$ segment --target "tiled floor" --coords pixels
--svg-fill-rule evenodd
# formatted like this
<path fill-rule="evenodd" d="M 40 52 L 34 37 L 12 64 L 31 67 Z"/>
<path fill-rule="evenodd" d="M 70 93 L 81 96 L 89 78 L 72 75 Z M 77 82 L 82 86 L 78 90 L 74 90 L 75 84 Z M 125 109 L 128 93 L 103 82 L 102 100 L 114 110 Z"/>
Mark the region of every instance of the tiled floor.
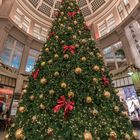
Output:
<path fill-rule="evenodd" d="M 0 132 L 0 140 L 4 140 L 4 135 L 6 135 L 2 132 Z M 139 136 L 139 140 L 140 140 L 140 130 L 136 129 L 134 129 L 138 132 Z"/>

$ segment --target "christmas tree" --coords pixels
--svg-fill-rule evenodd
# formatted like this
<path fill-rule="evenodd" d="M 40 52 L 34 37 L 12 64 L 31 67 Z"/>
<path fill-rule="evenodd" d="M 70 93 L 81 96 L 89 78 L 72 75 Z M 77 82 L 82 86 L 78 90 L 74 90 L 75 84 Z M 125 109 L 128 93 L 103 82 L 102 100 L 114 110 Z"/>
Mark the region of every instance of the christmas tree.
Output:
<path fill-rule="evenodd" d="M 59 12 L 56 13 L 57 18 L 53 23 L 46 42 L 43 47 L 42 52 L 29 79 L 29 83 L 27 88 L 24 92 L 24 96 L 20 103 L 15 121 L 11 126 L 9 132 L 4 139 L 13 140 L 128 140 L 132 139 L 133 140 L 137 139 L 137 133 L 132 130 L 132 126 L 127 113 L 123 108 L 117 97 L 115 89 L 112 87 L 109 72 L 105 66 L 104 67 L 103 59 L 99 51 L 95 46 L 95 42 L 91 38 L 90 32 L 78 7 L 75 0 L 64 0 L 61 4 Z"/>

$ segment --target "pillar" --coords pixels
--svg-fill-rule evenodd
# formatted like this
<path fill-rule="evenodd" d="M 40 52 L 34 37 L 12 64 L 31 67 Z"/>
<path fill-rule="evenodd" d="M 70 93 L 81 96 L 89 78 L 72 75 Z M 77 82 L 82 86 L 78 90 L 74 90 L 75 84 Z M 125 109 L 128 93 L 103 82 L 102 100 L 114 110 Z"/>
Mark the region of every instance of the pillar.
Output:
<path fill-rule="evenodd" d="M 120 28 L 117 30 L 117 34 L 119 39 L 122 43 L 125 54 L 127 61 L 128 65 L 133 64 L 134 64 L 134 61 L 132 55 L 131 50 L 127 37 L 126 37 L 124 29 Z"/>

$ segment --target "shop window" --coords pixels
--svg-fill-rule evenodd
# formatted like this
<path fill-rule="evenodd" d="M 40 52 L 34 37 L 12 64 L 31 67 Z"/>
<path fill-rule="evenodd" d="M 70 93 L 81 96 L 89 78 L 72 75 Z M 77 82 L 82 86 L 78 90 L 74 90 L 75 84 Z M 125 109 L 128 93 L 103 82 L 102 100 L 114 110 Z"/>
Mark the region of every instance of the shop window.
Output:
<path fill-rule="evenodd" d="M 123 20 L 125 17 L 124 11 L 122 3 L 121 2 L 118 6 L 118 11 L 121 18 Z"/>
<path fill-rule="evenodd" d="M 17 69 L 19 68 L 20 64 L 23 51 L 24 45 L 20 42 L 14 39 L 13 37 L 9 36 L 8 37 L 4 45 L 4 49 L 1 55 L 1 58 L 3 62 L 4 63 L 8 65 Z"/>
<path fill-rule="evenodd" d="M 26 70 L 24 71 L 29 72 L 31 72 L 33 70 L 34 66 L 35 63 L 40 53 L 41 52 L 31 49 L 30 48 L 28 59 L 27 58 Z"/>
<path fill-rule="evenodd" d="M 45 42 L 46 41 L 47 33 L 47 29 L 41 27 L 40 25 L 36 24 L 35 25 L 33 31 L 33 36 L 39 39 L 40 40 L 44 41 Z"/>
<path fill-rule="evenodd" d="M 125 55 L 122 44 L 121 42 L 118 42 L 104 49 L 103 51 L 106 64 L 110 69 L 110 70 L 117 69 L 120 67 L 127 65 L 127 63 Z"/>
<path fill-rule="evenodd" d="M 31 20 L 27 17 L 18 9 L 17 9 L 14 17 L 14 21 L 18 26 L 24 30 L 24 31 L 29 32 L 29 29 Z"/>

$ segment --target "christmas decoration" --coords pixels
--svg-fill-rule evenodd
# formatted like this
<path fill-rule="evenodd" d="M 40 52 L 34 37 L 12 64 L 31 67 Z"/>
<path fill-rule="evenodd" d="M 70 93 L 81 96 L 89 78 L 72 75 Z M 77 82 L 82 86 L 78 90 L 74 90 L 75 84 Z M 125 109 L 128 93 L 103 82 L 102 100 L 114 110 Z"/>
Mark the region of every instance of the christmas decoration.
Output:
<path fill-rule="evenodd" d="M 53 133 L 53 129 L 52 128 L 48 128 L 47 133 L 48 135 L 52 135 Z"/>
<path fill-rule="evenodd" d="M 63 0 L 60 4 L 61 9 L 54 13 L 58 17 L 52 22 L 52 26 L 49 30 L 48 37 L 42 48 L 39 58 L 36 62 L 33 73 L 29 77 L 28 82 L 28 86 L 22 99 L 19 103 L 19 106 L 17 115 L 14 120 L 15 127 L 11 126 L 8 132 L 9 136 L 9 140 L 57 140 L 116 140 L 124 140 L 126 139 L 137 140 L 136 135 L 133 131 L 132 126 L 128 118 L 128 114 L 124 112 L 122 105 L 119 100 L 115 90 L 111 83 L 111 77 L 108 70 L 103 63 L 103 58 L 98 48 L 96 48 L 94 40 L 91 38 L 91 34 L 87 26 L 91 26 L 85 22 L 81 11 L 77 5 L 76 0 Z M 21 132 L 16 135 L 17 130 L 23 128 Z M 0 63 L 3 67 L 7 68 L 6 66 Z M 19 110 L 20 107 L 22 107 L 19 112 Z"/>
<path fill-rule="evenodd" d="M 44 50 L 48 53 L 49 52 L 49 48 L 47 48 Z"/>
<path fill-rule="evenodd" d="M 31 101 L 33 101 L 35 97 L 34 95 L 31 95 L 30 98 Z"/>
<path fill-rule="evenodd" d="M 79 67 L 78 66 L 75 70 L 76 75 L 77 74 L 80 74 L 82 71 L 83 70 Z"/>
<path fill-rule="evenodd" d="M 24 113 L 25 111 L 25 107 L 21 106 L 20 108 L 19 106 L 19 111 L 20 113 Z"/>
<path fill-rule="evenodd" d="M 40 81 L 41 84 L 46 84 L 47 82 L 46 78 L 43 77 Z"/>
<path fill-rule="evenodd" d="M 103 84 L 106 86 L 110 84 L 108 83 L 110 83 L 108 78 L 105 76 L 103 76 L 102 78 Z"/>
<path fill-rule="evenodd" d="M 110 139 L 112 140 L 116 140 L 117 139 L 117 135 L 116 135 L 115 131 L 111 131 L 110 134 Z"/>
<path fill-rule="evenodd" d="M 42 67 L 45 66 L 46 62 L 41 62 L 41 65 Z"/>
<path fill-rule="evenodd" d="M 92 102 L 92 98 L 89 96 L 87 96 L 86 99 L 86 103 L 91 103 Z"/>
<path fill-rule="evenodd" d="M 45 108 L 45 104 L 44 106 L 41 102 L 40 107 L 40 109 L 44 110 Z"/>
<path fill-rule="evenodd" d="M 53 110 L 55 113 L 59 112 L 59 111 L 63 106 L 64 108 L 64 117 L 66 118 L 68 116 L 69 112 L 71 112 L 74 108 L 75 103 L 71 101 L 66 101 L 65 97 L 63 96 L 61 96 L 59 100 L 58 98 L 57 104 L 53 109 Z"/>
<path fill-rule="evenodd" d="M 39 70 L 40 72 L 39 67 L 36 71 L 32 72 L 32 76 L 34 80 L 36 80 L 39 74 Z"/>
<path fill-rule="evenodd" d="M 20 129 L 16 130 L 15 135 L 16 139 L 19 140 L 24 138 L 24 133 L 23 135 L 24 131 L 23 133 L 23 128 L 18 128 Z"/>
<path fill-rule="evenodd" d="M 64 88 L 64 90 L 67 86 L 67 84 L 63 82 L 61 84 L 61 88 Z"/>
<path fill-rule="evenodd" d="M 104 91 L 104 97 L 109 98 L 110 98 L 111 94 L 110 96 L 110 92 L 106 91 Z"/>
<path fill-rule="evenodd" d="M 95 65 L 93 68 L 94 71 L 99 71 L 100 70 L 99 66 Z"/>
<path fill-rule="evenodd" d="M 92 135 L 90 132 L 86 131 L 84 133 L 84 140 L 93 140 Z"/>
<path fill-rule="evenodd" d="M 124 139 L 127 140 L 131 140 L 131 138 L 129 134 L 125 134 L 125 135 Z"/>
<path fill-rule="evenodd" d="M 63 48 L 63 52 L 65 53 L 68 49 L 73 55 L 75 52 L 75 46 L 72 45 L 70 46 L 65 45 Z"/>
<path fill-rule="evenodd" d="M 69 57 L 69 55 L 67 54 L 66 55 L 65 53 L 64 58 L 66 61 Z"/>
<path fill-rule="evenodd" d="M 138 133 L 137 132 L 133 130 L 132 136 L 134 137 L 132 138 L 138 139 Z"/>
<path fill-rule="evenodd" d="M 68 12 L 68 16 L 72 18 L 78 13 L 75 12 Z"/>
<path fill-rule="evenodd" d="M 74 94 L 71 90 L 69 93 L 68 91 L 68 96 L 69 98 L 73 98 L 74 96 Z"/>

